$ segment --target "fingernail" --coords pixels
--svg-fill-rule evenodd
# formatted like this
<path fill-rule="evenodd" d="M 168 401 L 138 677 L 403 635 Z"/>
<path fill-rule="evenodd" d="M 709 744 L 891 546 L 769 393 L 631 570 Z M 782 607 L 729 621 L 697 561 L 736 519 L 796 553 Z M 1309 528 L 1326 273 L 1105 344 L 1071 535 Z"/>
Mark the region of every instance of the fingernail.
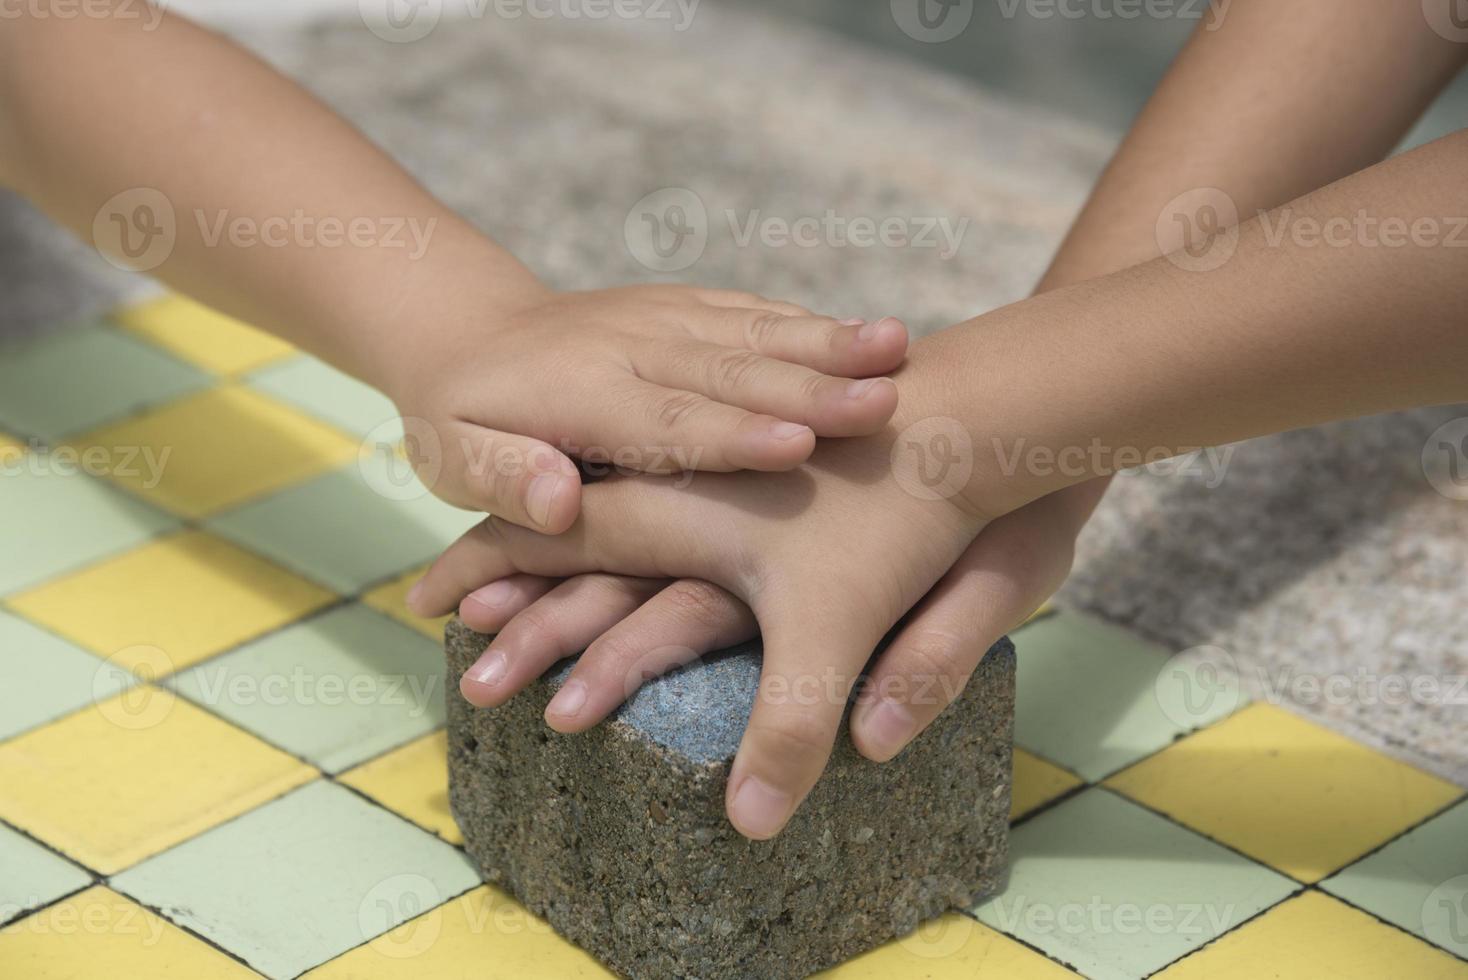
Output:
<path fill-rule="evenodd" d="M 484 587 L 470 594 L 467 598 L 492 610 L 496 610 L 505 606 L 516 593 L 514 585 L 507 581 L 501 580 Z"/>
<path fill-rule="evenodd" d="M 864 397 L 880 384 L 884 383 L 885 379 L 876 378 L 854 381 L 846 387 L 846 397 L 853 399 L 859 399 Z"/>
<path fill-rule="evenodd" d="M 563 484 L 563 478 L 557 474 L 547 473 L 536 477 L 532 480 L 527 495 L 527 511 L 532 521 L 543 527 L 548 525 L 551 509 L 556 496 Z"/>
<path fill-rule="evenodd" d="M 867 741 L 875 755 L 885 760 L 896 756 L 911 739 L 916 728 L 916 721 L 906 706 L 890 699 L 884 699 L 870 712 L 863 726 Z"/>
<path fill-rule="evenodd" d="M 731 818 L 741 832 L 754 839 L 768 839 L 777 835 L 784 826 L 793 810 L 794 800 L 791 794 L 775 789 L 756 777 L 751 776 L 745 778 L 737 790 L 730 805 Z"/>
<path fill-rule="evenodd" d="M 870 341 L 876 338 L 881 331 L 891 324 L 901 326 L 901 321 L 889 316 L 881 318 L 877 321 L 864 324 L 858 334 L 859 341 Z"/>
<path fill-rule="evenodd" d="M 424 590 L 424 582 L 420 579 L 409 590 L 405 598 L 405 604 L 414 612 L 418 611 L 417 605 L 421 597 Z"/>
<path fill-rule="evenodd" d="M 867 321 L 863 318 L 855 317 L 857 318 L 848 318 L 839 320 L 838 323 L 843 326 L 863 326 Z"/>
<path fill-rule="evenodd" d="M 466 673 L 466 677 L 474 683 L 491 687 L 499 683 L 507 673 L 508 667 L 508 661 L 504 651 L 492 650 L 486 652 Z"/>
<path fill-rule="evenodd" d="M 583 681 L 573 679 L 568 681 L 557 693 L 549 703 L 546 710 L 548 714 L 553 714 L 567 718 L 575 717 L 584 705 L 587 699 L 587 686 Z"/>
<path fill-rule="evenodd" d="M 770 434 L 775 438 L 782 441 L 788 441 L 804 435 L 810 431 L 806 426 L 791 422 L 779 421 L 771 425 L 769 429 Z"/>

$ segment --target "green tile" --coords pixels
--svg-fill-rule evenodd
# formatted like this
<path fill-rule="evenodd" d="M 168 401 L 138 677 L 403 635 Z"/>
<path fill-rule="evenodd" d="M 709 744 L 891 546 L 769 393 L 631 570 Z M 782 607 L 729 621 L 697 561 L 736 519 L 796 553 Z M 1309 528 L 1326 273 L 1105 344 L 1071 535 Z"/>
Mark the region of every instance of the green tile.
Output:
<path fill-rule="evenodd" d="M 1176 676 L 1179 671 L 1194 672 L 1200 668 L 1169 658 L 1167 651 L 1122 629 L 1071 612 L 1061 612 L 1023 627 L 1013 635 L 1018 653 L 1016 721 L 1016 743 L 1095 782 L 1171 743 L 1179 735 L 1224 717 L 1239 705 L 1236 685 L 1222 698 L 1207 695 L 1209 680 L 1202 677 L 1204 696 L 1181 711 L 1177 698 L 1188 682 Z"/>
<path fill-rule="evenodd" d="M 61 463 L 57 455 L 28 453 L 19 460 L 8 461 L 0 471 L 0 533 L 0 596 L 10 594 L 137 544 L 178 524 L 176 520 Z"/>
<path fill-rule="evenodd" d="M 199 371 L 115 329 L 97 324 L 89 324 L 49 334 L 31 342 L 0 349 L 0 426 L 51 442 L 206 386 L 209 380 Z"/>
<path fill-rule="evenodd" d="M 358 462 L 221 515 L 207 522 L 212 530 L 261 553 L 337 591 L 350 594 L 432 559 L 484 515 L 462 510 L 446 504 L 418 485 L 414 493 L 397 493 L 397 499 L 379 490 L 391 472 L 411 480 L 405 464 L 379 455 L 361 457 Z"/>
<path fill-rule="evenodd" d="M 1147 975 L 1204 944 L 1288 896 L 1297 886 L 1286 878 L 1103 789 L 1090 789 L 1016 828 L 1011 837 L 1011 872 L 1006 891 L 973 910 L 980 921 L 1028 943 L 1095 980 L 1130 980 Z"/>
<path fill-rule="evenodd" d="M 449 845 L 391 813 L 328 781 L 316 781 L 113 877 L 110 885 L 233 953 L 270 978 L 290 978 L 478 885 L 479 878 L 465 857 Z"/>
<path fill-rule="evenodd" d="M 310 356 L 298 356 L 266 367 L 250 375 L 247 382 L 249 386 L 295 406 L 316 417 L 360 437 L 373 433 L 383 436 L 385 441 L 394 442 L 402 436 L 399 414 L 391 400 L 374 388 Z"/>
<path fill-rule="evenodd" d="M 91 655 L 9 612 L 0 611 L 0 741 L 60 717 L 95 700 L 103 700 L 130 686 L 134 679 L 131 673 Z"/>
<path fill-rule="evenodd" d="M 1412 933 L 1426 939 L 1462 957 L 1468 958 L 1468 801 L 1462 802 L 1325 881 L 1320 887 Z"/>
<path fill-rule="evenodd" d="M 0 903 L 0 924 L 4 923 L 91 884 L 93 879 L 87 872 L 10 828 L 0 825 Z"/>
<path fill-rule="evenodd" d="M 444 724 L 444 664 L 440 649 L 420 633 L 355 602 L 282 630 L 186 671 L 166 681 L 186 697 L 331 773 L 339 772 Z"/>

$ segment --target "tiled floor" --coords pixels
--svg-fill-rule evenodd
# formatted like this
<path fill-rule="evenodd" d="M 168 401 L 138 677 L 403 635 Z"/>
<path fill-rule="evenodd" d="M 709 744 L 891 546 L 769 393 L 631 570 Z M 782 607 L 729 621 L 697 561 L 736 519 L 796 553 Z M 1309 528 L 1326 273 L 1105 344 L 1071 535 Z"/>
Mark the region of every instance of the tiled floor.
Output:
<path fill-rule="evenodd" d="M 270 339 L 178 299 L 165 299 L 0 357 L 0 950 L 0 977 L 84 977 L 543 978 L 608 977 L 603 969 L 471 871 L 447 805 L 438 623 L 408 615 L 402 598 L 425 560 L 474 518 L 419 495 L 373 492 L 391 408 L 374 393 Z M 1218 683 L 1205 662 L 1177 659 L 1125 632 L 1060 611 L 1022 628 L 1012 876 L 1003 894 L 830 971 L 833 980 L 900 977 L 1288 978 L 1401 976 L 1468 979 L 1468 804 L 1461 790 Z M 110 472 L 147 448 L 163 471 Z M 61 450 L 101 446 L 89 468 Z"/>

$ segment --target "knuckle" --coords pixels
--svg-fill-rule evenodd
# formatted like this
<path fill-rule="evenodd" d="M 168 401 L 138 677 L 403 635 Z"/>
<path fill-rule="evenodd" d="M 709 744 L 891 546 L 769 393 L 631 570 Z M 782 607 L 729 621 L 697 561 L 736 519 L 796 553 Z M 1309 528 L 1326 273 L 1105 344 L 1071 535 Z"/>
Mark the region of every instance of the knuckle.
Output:
<path fill-rule="evenodd" d="M 910 638 L 904 640 L 902 654 L 902 671 L 912 680 L 966 677 L 973 667 L 965 661 L 963 639 L 951 633 L 930 629 L 920 631 Z"/>
<path fill-rule="evenodd" d="M 783 326 L 784 316 L 774 312 L 763 311 L 753 314 L 745 323 L 745 345 L 753 350 L 762 350 L 775 340 L 777 334 Z"/>
<path fill-rule="evenodd" d="M 700 410 L 705 401 L 704 397 L 696 393 L 684 391 L 675 391 L 664 395 L 660 395 L 653 399 L 649 409 L 652 421 L 663 429 L 668 430 L 676 429 L 688 423 Z"/>
<path fill-rule="evenodd" d="M 722 624 L 731 611 L 727 593 L 712 584 L 697 580 L 690 580 L 676 583 L 663 591 L 663 598 L 682 622 L 704 627 L 712 627 Z"/>
<path fill-rule="evenodd" d="M 747 386 L 759 372 L 764 360 L 761 356 L 752 352 L 731 350 L 711 357 L 708 363 L 708 381 L 711 390 L 727 393 L 741 390 Z"/>
<path fill-rule="evenodd" d="M 799 386 L 802 395 L 805 399 L 813 401 L 819 398 L 826 383 L 826 379 L 823 375 L 812 373 L 802 379 Z"/>
<path fill-rule="evenodd" d="M 501 631 L 501 636 L 518 646 L 522 645 L 527 648 L 547 648 L 560 649 L 561 635 L 552 618 L 539 611 L 531 609 L 520 613 Z"/>

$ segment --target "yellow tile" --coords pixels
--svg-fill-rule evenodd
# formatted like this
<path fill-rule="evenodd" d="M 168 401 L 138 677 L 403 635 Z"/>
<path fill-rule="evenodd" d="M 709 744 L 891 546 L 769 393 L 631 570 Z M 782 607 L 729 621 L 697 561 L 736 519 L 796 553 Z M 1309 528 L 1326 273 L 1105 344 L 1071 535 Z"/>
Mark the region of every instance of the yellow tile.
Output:
<path fill-rule="evenodd" d="M 357 767 L 338 777 L 339 781 L 359 790 L 394 811 L 453 844 L 462 843 L 462 837 L 449 808 L 446 752 L 447 748 L 446 733 L 441 730 L 423 737 Z"/>
<path fill-rule="evenodd" d="M 1465 980 L 1468 976 L 1468 964 L 1438 949 L 1319 892 L 1308 891 L 1280 905 L 1156 975 L 1156 980 L 1312 980 L 1328 977 L 1334 980 L 1377 980 L 1388 977 L 1410 977 L 1414 980 Z"/>
<path fill-rule="evenodd" d="M 109 875 L 280 795 L 318 775 L 310 767 L 161 688 L 143 685 L 0 744 L 0 817 L 94 870 Z"/>
<path fill-rule="evenodd" d="M 468 976 L 480 980 L 612 980 L 613 975 L 586 953 L 554 933 L 548 924 L 533 916 L 510 897 L 490 886 L 483 886 L 431 910 L 305 974 L 302 980 L 462 980 Z"/>
<path fill-rule="evenodd" d="M 1026 618 L 1024 622 L 1020 624 L 1022 626 L 1043 618 L 1055 612 L 1055 607 L 1052 601 L 1047 599 Z"/>
<path fill-rule="evenodd" d="M 977 977 L 992 977 L 1007 980 L 1073 980 L 1076 974 L 1011 939 L 965 916 L 952 914 L 925 925 L 912 934 L 871 951 L 817 976 L 826 980 L 889 980 L 894 977 L 915 980 L 972 980 Z"/>
<path fill-rule="evenodd" d="M 100 884 L 0 930 L 0 976 L 36 980 L 113 980 L 120 978 L 146 977 L 161 980 L 257 980 L 258 974 L 146 909 Z"/>
<path fill-rule="evenodd" d="M 436 642 L 442 642 L 446 624 L 453 616 L 447 615 L 432 619 L 420 618 L 408 610 L 405 599 L 409 589 L 423 576 L 426 566 L 413 570 L 362 595 L 362 601 L 371 607 L 390 616 L 423 633 Z"/>
<path fill-rule="evenodd" d="M 1273 706 L 1259 702 L 1106 780 L 1109 786 L 1301 881 L 1316 882 L 1456 799 L 1461 792 L 1452 785 Z"/>
<path fill-rule="evenodd" d="M 248 371 L 291 354 L 295 348 L 283 341 L 184 297 L 171 295 L 115 312 L 112 318 L 126 328 L 146 338 L 183 359 L 214 373 L 230 375 Z"/>
<path fill-rule="evenodd" d="M 1066 770 L 1017 746 L 1014 750 L 1014 776 L 1010 820 L 1015 820 L 1068 791 L 1082 784 L 1083 780 Z"/>
<path fill-rule="evenodd" d="M 26 451 L 24 444 L 3 433 L 0 433 L 0 465 L 7 464 L 20 458 Z"/>
<path fill-rule="evenodd" d="M 93 431 L 74 440 L 78 451 L 105 455 L 107 475 L 118 484 L 185 517 L 201 517 L 304 480 L 356 459 L 358 443 L 339 431 L 249 389 L 227 385 L 173 402 L 151 413 Z"/>
<path fill-rule="evenodd" d="M 10 598 L 8 605 L 16 611 L 146 679 L 177 670 L 292 621 L 334 600 L 331 593 L 269 562 L 205 532 L 189 531 L 160 539 Z"/>

